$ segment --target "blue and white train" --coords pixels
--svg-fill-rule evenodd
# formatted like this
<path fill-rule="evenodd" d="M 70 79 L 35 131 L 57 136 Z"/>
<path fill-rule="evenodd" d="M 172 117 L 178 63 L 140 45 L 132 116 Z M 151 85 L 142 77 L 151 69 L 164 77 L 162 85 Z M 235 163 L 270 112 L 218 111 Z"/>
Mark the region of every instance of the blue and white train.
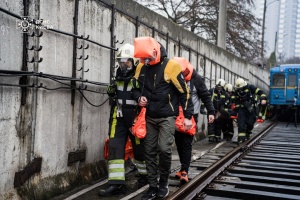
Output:
<path fill-rule="evenodd" d="M 270 87 L 269 100 L 270 106 L 272 106 L 278 116 L 279 114 L 282 119 L 287 119 L 297 116 L 298 111 L 299 111 L 298 107 L 300 106 L 300 64 L 286 64 L 282 65 L 279 65 L 270 69 Z"/>

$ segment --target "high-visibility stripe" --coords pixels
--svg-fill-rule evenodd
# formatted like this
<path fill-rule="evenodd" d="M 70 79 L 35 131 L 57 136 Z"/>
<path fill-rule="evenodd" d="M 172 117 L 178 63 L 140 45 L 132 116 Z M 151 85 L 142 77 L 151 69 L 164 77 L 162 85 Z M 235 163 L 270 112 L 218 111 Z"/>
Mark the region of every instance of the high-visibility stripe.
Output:
<path fill-rule="evenodd" d="M 109 180 L 125 180 L 125 168 L 124 163 L 125 163 L 123 159 L 119 159 L 117 160 L 111 160 L 108 162 L 109 170 L 108 169 L 109 173 L 108 175 L 109 175 L 108 181 Z"/>
<path fill-rule="evenodd" d="M 246 136 L 246 133 L 242 132 L 237 134 L 239 135 L 237 136 Z"/>
<path fill-rule="evenodd" d="M 146 165 L 145 161 L 139 161 L 135 159 L 134 162 L 136 166 L 136 167 L 138 170 L 139 174 L 141 174 L 146 175 L 147 173 L 146 169 Z"/>
<path fill-rule="evenodd" d="M 260 90 L 258 87 L 255 92 L 257 94 Z"/>
<path fill-rule="evenodd" d="M 121 84 L 117 86 L 117 90 L 122 91 L 124 91 L 124 84 Z M 130 84 L 128 84 L 126 90 L 127 91 L 131 91 L 132 87 L 132 85 Z"/>
<path fill-rule="evenodd" d="M 123 164 L 126 162 L 122 159 L 117 159 L 113 160 L 109 160 L 108 163 L 109 165 L 114 164 Z"/>
<path fill-rule="evenodd" d="M 124 168 L 124 164 L 109 164 L 109 170 L 112 169 Z"/>
<path fill-rule="evenodd" d="M 117 114 L 116 109 L 117 111 L 117 107 L 114 108 L 113 119 L 112 117 L 113 120 L 112 121 L 110 133 L 110 138 L 114 138 L 116 131 L 117 119 L 116 118 Z"/>
<path fill-rule="evenodd" d="M 138 137 L 135 137 L 135 144 L 138 145 L 139 145 L 141 141 L 140 140 Z"/>
<path fill-rule="evenodd" d="M 134 100 L 126 100 L 126 105 L 137 105 L 136 101 Z"/>

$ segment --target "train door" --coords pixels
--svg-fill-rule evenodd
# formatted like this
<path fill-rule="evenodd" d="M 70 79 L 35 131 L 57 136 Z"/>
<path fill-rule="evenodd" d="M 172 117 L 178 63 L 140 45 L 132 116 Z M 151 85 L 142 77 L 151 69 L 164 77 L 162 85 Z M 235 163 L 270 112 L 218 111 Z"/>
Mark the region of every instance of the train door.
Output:
<path fill-rule="evenodd" d="M 298 80 L 299 78 L 296 73 L 288 73 L 287 76 L 285 91 L 286 91 L 286 101 L 292 103 L 296 102 L 295 101 L 295 96 L 297 99 L 298 95 Z"/>

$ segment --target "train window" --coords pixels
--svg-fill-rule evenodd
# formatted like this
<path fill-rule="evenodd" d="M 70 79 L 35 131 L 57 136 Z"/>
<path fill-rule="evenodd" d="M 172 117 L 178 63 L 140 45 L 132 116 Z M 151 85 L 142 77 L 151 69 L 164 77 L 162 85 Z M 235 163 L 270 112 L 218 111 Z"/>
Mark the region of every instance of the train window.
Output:
<path fill-rule="evenodd" d="M 285 75 L 283 74 L 274 74 L 273 77 L 273 86 L 280 86 L 284 87 L 285 81 Z"/>
<path fill-rule="evenodd" d="M 296 74 L 289 74 L 288 79 L 288 86 L 295 86 L 296 84 Z"/>

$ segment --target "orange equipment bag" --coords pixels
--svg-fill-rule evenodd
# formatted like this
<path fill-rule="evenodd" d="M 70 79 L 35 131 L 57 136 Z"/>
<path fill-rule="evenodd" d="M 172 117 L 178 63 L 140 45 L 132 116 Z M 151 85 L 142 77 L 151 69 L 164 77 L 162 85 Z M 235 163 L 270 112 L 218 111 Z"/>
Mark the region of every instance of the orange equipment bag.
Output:
<path fill-rule="evenodd" d="M 182 106 L 179 106 L 179 114 L 176 119 L 175 123 L 175 127 L 176 126 L 178 131 L 183 133 L 188 134 L 192 136 L 194 136 L 196 132 L 196 123 L 193 116 L 192 115 L 191 121 L 192 119 L 192 128 L 188 130 L 185 130 L 184 127 L 184 116 Z"/>
<path fill-rule="evenodd" d="M 145 64 L 146 63 L 146 59 L 149 59 L 150 62 L 148 63 L 151 65 L 157 64 L 160 60 L 160 56 L 161 54 L 160 49 L 160 45 L 154 38 L 150 37 L 139 37 L 134 39 L 134 56 L 135 58 L 139 58 L 141 63 Z"/>
<path fill-rule="evenodd" d="M 132 133 L 134 136 L 139 138 L 142 139 L 146 136 L 146 108 L 144 107 L 143 106 L 140 112 L 136 118 L 133 126 L 132 127 Z"/>
<path fill-rule="evenodd" d="M 184 76 L 185 81 L 190 81 L 193 71 L 193 67 L 192 65 L 186 58 L 182 57 L 175 57 L 172 59 L 176 61 L 181 65 L 182 69 L 182 72 Z"/>
<path fill-rule="evenodd" d="M 132 143 L 129 137 L 128 137 L 125 148 L 125 155 L 124 160 L 128 160 L 128 158 L 129 158 L 133 159 L 134 157 Z M 107 138 L 105 142 L 104 151 L 104 159 L 106 159 L 107 160 L 109 156 L 109 139 Z"/>

